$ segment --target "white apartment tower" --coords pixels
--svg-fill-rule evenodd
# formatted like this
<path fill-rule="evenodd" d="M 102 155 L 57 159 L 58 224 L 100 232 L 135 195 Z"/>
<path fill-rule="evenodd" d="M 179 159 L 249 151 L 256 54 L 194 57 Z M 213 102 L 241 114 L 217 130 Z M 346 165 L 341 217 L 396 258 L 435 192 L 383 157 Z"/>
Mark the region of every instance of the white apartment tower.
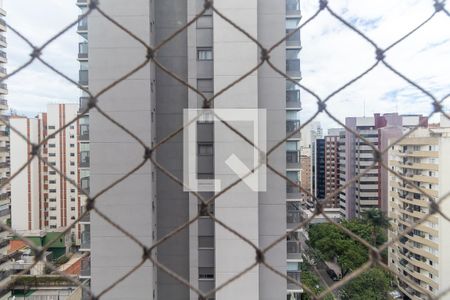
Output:
<path fill-rule="evenodd" d="M 209 9 L 202 17 L 163 46 L 156 54 L 158 62 L 209 97 L 218 92 L 258 64 L 261 55 L 256 44 Z M 96 207 L 149 247 L 199 213 L 199 201 L 148 161 L 143 167 L 97 199 Z M 98 99 L 98 106 L 149 145 L 154 145 L 183 125 L 183 110 L 202 108 L 203 104 L 198 95 L 151 63 L 121 82 Z M 201 216 L 199 220 L 162 243 L 154 253 L 154 258 L 204 292 L 217 287 L 255 261 L 255 250 L 207 216 Z M 264 247 L 287 232 L 287 213 L 299 212 L 300 192 L 273 173 L 267 172 L 267 192 L 254 192 L 241 183 L 218 198 L 211 210 L 218 219 L 240 232 L 259 247 Z M 265 65 L 215 99 L 213 107 L 223 109 L 265 109 L 267 114 L 267 148 L 271 147 L 299 127 L 300 89 Z M 145 47 L 95 11 L 89 17 L 89 89 L 94 94 L 144 61 L 147 54 Z M 148 44 L 155 46 L 193 18 L 203 8 L 204 0 L 161 0 L 149 1 L 131 0 L 125 2 L 103 1 L 99 4 L 105 12 Z M 93 195 L 128 172 L 142 161 L 145 149 L 128 134 L 93 110 L 90 114 L 90 189 Z M 215 0 L 213 6 L 265 45 L 272 45 L 300 24 L 300 5 L 298 0 L 275 1 L 271 0 Z M 127 237 L 96 214 L 91 213 L 91 283 L 94 294 L 101 291 L 140 262 L 143 250 Z M 245 144 L 233 134 L 214 123 L 198 122 L 197 177 L 204 179 L 220 179 L 225 187 L 237 176 L 223 163 L 232 150 L 244 154 Z M 107 294 L 109 299 L 168 299 L 175 300 L 198 299 L 198 295 L 160 269 L 147 262 Z M 257 266 L 230 285 L 211 295 L 210 299 L 300 299 L 301 290 L 262 266 Z M 297 235 L 293 234 L 284 242 L 280 243 L 267 254 L 266 259 L 274 268 L 300 281 L 301 256 Z M 300 134 L 296 134 L 271 155 L 270 163 L 297 183 L 300 179 L 299 150 Z M 300 34 L 296 33 L 271 53 L 271 61 L 295 80 L 300 80 Z M 183 179 L 183 134 L 179 133 L 156 150 L 155 159 L 177 178 Z M 293 217 L 291 225 L 298 224 L 301 219 Z M 201 194 L 208 198 L 213 192 Z"/>
<path fill-rule="evenodd" d="M 389 239 L 393 238 L 425 216 L 430 211 L 430 202 L 437 201 L 449 192 L 450 172 L 448 167 L 450 163 L 450 122 L 443 116 L 439 128 L 419 129 L 403 140 L 389 151 L 389 167 L 401 174 L 402 179 L 390 174 L 389 183 L 389 216 L 393 221 L 393 225 L 389 233 Z M 450 288 L 450 254 L 448 250 L 450 246 L 450 222 L 438 214 L 434 214 L 389 248 L 389 266 L 401 274 L 397 279 L 401 291 L 411 299 L 428 299 L 424 291 L 435 296 Z M 450 203 L 447 198 L 438 205 L 443 213 L 450 212 Z M 408 184 L 405 179 L 413 182 L 431 196 L 425 196 Z M 440 299 L 450 299 L 448 294 Z"/>
<path fill-rule="evenodd" d="M 37 118 L 29 118 L 12 116 L 9 123 L 33 144 L 38 144 L 44 139 L 49 137 L 49 141 L 40 148 L 43 159 L 48 161 L 48 165 L 39 160 L 35 159 L 20 173 L 11 181 L 12 228 L 18 230 L 55 229 L 68 226 L 79 217 L 81 204 L 78 189 L 70 184 L 64 177 L 49 166 L 52 166 L 78 184 L 78 163 L 80 155 L 78 140 L 78 130 L 77 123 L 70 125 L 60 133 L 53 134 L 58 130 L 73 120 L 77 116 L 78 104 L 51 104 L 47 106 L 47 112 L 39 114 Z M 11 170 L 16 173 L 31 156 L 31 144 L 22 139 L 17 133 L 11 131 Z M 80 236 L 80 228 L 73 228 L 73 241 L 79 244 Z"/>

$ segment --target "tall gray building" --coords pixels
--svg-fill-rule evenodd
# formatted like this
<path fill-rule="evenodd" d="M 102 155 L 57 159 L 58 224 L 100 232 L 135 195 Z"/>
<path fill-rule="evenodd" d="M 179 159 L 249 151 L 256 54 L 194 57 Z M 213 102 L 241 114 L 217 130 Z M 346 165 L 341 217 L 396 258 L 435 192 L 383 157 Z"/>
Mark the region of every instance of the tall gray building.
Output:
<path fill-rule="evenodd" d="M 212 96 L 257 65 L 261 55 L 257 45 L 210 9 L 202 17 L 163 46 L 156 54 L 156 59 L 169 70 L 208 96 Z M 199 213 L 199 201 L 148 161 L 143 167 L 100 197 L 95 204 L 98 209 L 148 246 L 167 235 Z M 199 96 L 152 63 L 147 65 L 100 97 L 98 104 L 104 111 L 131 131 L 148 145 L 154 145 L 183 125 L 183 110 L 187 108 L 202 108 L 203 102 Z M 205 215 L 198 220 L 159 245 L 155 254 L 157 260 L 204 292 L 219 286 L 255 262 L 255 249 Z M 255 192 L 242 182 L 216 199 L 211 209 L 217 219 L 240 233 L 262 249 L 286 233 L 287 223 L 286 213 L 300 207 L 300 193 L 277 175 L 268 171 L 266 191 Z M 265 109 L 267 121 L 267 148 L 270 148 L 299 127 L 300 95 L 299 88 L 265 65 L 214 100 L 213 107 L 223 109 Z M 89 88 L 94 94 L 143 62 L 147 54 L 144 46 L 95 11 L 89 17 Z M 149 45 L 155 46 L 193 18 L 203 7 L 202 0 L 130 0 L 126 1 L 102 1 L 100 5 L 105 12 Z M 144 150 L 139 143 L 96 111 L 90 112 L 90 191 L 94 195 L 115 180 L 126 174 L 143 160 Z M 267 46 L 274 45 L 282 36 L 298 27 L 300 20 L 299 0 L 274 1 L 270 0 L 215 0 L 213 6 Z M 122 233 L 93 212 L 90 225 L 91 241 L 92 290 L 97 294 L 138 264 L 142 257 L 142 249 Z M 223 188 L 238 178 L 226 164 L 224 159 L 235 153 L 246 155 L 253 149 L 232 132 L 215 123 L 199 121 L 197 125 L 197 178 L 221 180 Z M 108 299 L 198 299 L 198 295 L 150 262 L 146 263 L 108 293 Z M 300 299 L 301 290 L 263 266 L 256 266 L 237 280 L 218 291 L 211 299 Z M 266 256 L 266 262 L 281 272 L 300 280 L 301 255 L 297 234 L 291 234 L 288 239 L 271 249 Z M 300 34 L 296 33 L 271 53 L 271 62 L 296 80 L 300 80 Z M 299 133 L 269 156 L 271 165 L 296 181 L 300 179 L 299 150 Z M 161 145 L 156 152 L 157 161 L 179 179 L 183 179 L 183 133 L 181 132 Z M 244 122 L 238 129 L 251 134 Z M 214 192 L 203 192 L 202 196 L 211 197 Z M 299 224 L 300 219 L 293 219 L 289 225 Z"/>

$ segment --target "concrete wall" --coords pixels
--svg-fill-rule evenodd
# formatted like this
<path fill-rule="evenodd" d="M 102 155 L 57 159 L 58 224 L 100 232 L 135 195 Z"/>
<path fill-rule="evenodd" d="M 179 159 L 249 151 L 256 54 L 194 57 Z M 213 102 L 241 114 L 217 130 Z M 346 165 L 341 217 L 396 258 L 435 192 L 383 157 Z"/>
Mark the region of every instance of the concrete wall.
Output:
<path fill-rule="evenodd" d="M 94 94 L 144 61 L 146 56 L 146 48 L 96 12 L 89 17 L 89 88 Z M 153 167 L 148 163 L 125 180 L 97 199 L 96 207 L 100 210 L 149 247 L 156 237 L 155 228 L 155 218 L 152 206 L 155 191 L 152 177 Z M 94 195 L 114 181 L 128 172 L 142 161 L 145 150 L 131 137 L 102 116 L 94 109 L 90 114 L 91 194 Z M 98 105 L 113 118 L 124 125 L 147 144 L 151 145 L 154 137 L 152 111 L 154 105 L 151 85 L 154 75 L 150 64 L 146 66 L 100 97 Z M 106 222 L 95 213 L 91 213 L 91 250 L 92 290 L 97 294 L 138 264 L 142 257 L 142 249 L 122 233 Z M 101 2 L 101 8 L 113 18 L 129 29 L 147 43 L 152 43 L 153 35 L 150 24 L 153 20 L 153 9 L 149 0 L 110 0 Z M 107 294 L 107 299 L 149 299 L 154 292 L 156 277 L 150 262 L 146 262 L 143 266 Z"/>

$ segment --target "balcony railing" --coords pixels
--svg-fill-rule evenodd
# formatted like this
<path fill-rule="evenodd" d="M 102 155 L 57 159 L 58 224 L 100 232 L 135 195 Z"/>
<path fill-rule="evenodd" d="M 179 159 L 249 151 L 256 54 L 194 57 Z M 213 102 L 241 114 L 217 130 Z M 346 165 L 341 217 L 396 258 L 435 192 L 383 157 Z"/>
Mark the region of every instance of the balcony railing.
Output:
<path fill-rule="evenodd" d="M 286 62 L 286 73 L 292 77 L 301 77 L 300 63 L 300 59 L 296 58 L 291 58 L 293 59 L 287 59 Z"/>
<path fill-rule="evenodd" d="M 7 84 L 4 83 L 0 83 L 0 89 L 8 90 L 7 89 Z"/>
<path fill-rule="evenodd" d="M 0 19 L 0 25 L 6 26 L 6 21 L 2 19 Z"/>
<path fill-rule="evenodd" d="M 297 129 L 301 128 L 300 127 L 300 120 L 287 120 L 286 123 L 286 132 L 288 135 L 294 132 L 294 131 L 299 130 L 292 136 L 292 138 L 300 138 L 300 130 Z"/>
<path fill-rule="evenodd" d="M 286 108 L 296 108 L 300 109 L 301 108 L 300 95 L 300 90 L 287 90 L 286 93 Z"/>
<path fill-rule="evenodd" d="M 83 257 L 81 261 L 81 266 L 80 275 L 86 277 L 91 275 L 91 267 L 90 256 L 86 256 L 88 257 Z"/>
<path fill-rule="evenodd" d="M 87 5 L 88 4 L 88 0 L 77 0 L 77 5 Z"/>
<path fill-rule="evenodd" d="M 300 199 L 300 188 L 296 186 L 292 185 L 288 183 L 286 187 L 287 199 Z"/>
<path fill-rule="evenodd" d="M 84 159 L 80 160 L 80 167 L 84 168 L 88 168 L 90 165 L 90 160 L 89 153 L 87 157 L 84 157 Z"/>
<path fill-rule="evenodd" d="M 0 35 L 0 40 L 1 42 L 5 42 L 6 44 L 6 37 L 2 35 Z"/>
<path fill-rule="evenodd" d="M 287 259 L 300 259 L 302 258 L 301 251 L 301 245 L 299 241 L 287 241 Z"/>
<path fill-rule="evenodd" d="M 88 28 L 88 24 L 87 17 L 81 18 L 81 15 L 80 18 L 78 22 L 78 28 L 77 26 L 78 31 L 86 31 Z"/>
<path fill-rule="evenodd" d="M 78 58 L 88 58 L 88 43 L 86 42 L 82 42 L 84 43 L 79 43 L 79 47 Z"/>
<path fill-rule="evenodd" d="M 286 167 L 289 168 L 300 168 L 300 151 L 287 151 L 286 154 Z"/>
<path fill-rule="evenodd" d="M 7 73 L 7 69 L 3 67 L 0 67 L 0 73 L 5 74 Z"/>
<path fill-rule="evenodd" d="M 300 31 L 301 30 L 297 30 L 297 31 L 289 36 L 286 40 L 286 46 L 290 46 L 299 47 L 301 46 Z M 295 31 L 297 29 L 286 29 L 286 35 L 290 34 L 290 33 Z"/>
<path fill-rule="evenodd" d="M 300 15 L 300 5 L 299 0 L 286 0 L 286 13 L 288 16 L 291 15 Z"/>
<path fill-rule="evenodd" d="M 297 282 L 301 282 L 301 272 L 297 271 L 288 271 L 287 274 L 287 276 L 291 278 Z M 293 283 L 290 281 L 288 281 L 287 284 L 287 289 L 290 290 L 301 290 L 302 288 L 297 284 Z"/>
<path fill-rule="evenodd" d="M 81 243 L 80 248 L 83 249 L 90 249 L 90 232 L 88 229 L 87 231 L 83 231 L 81 235 Z"/>
<path fill-rule="evenodd" d="M 82 85 L 88 85 L 88 70 L 80 70 L 79 73 L 79 84 Z"/>
<path fill-rule="evenodd" d="M 0 50 L 0 57 L 2 57 L 6 59 L 7 57 L 6 51 L 5 53 L 4 51 Z"/>

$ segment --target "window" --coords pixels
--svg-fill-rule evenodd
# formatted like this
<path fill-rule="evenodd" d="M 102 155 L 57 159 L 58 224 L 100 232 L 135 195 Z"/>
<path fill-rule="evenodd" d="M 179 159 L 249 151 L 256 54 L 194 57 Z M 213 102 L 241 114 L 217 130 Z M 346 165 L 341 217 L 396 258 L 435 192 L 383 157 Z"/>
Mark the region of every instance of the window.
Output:
<path fill-rule="evenodd" d="M 70 175 L 75 175 L 75 172 L 74 171 L 70 171 Z"/>
<path fill-rule="evenodd" d="M 71 193 L 75 193 L 75 189 L 71 189 L 70 191 Z"/>
<path fill-rule="evenodd" d="M 71 149 L 72 148 L 76 146 L 74 144 L 70 144 Z"/>
<path fill-rule="evenodd" d="M 75 207 L 71 207 L 71 211 L 75 211 Z"/>
<path fill-rule="evenodd" d="M 49 193 L 56 193 L 56 189 L 51 189 L 50 188 Z"/>
<path fill-rule="evenodd" d="M 49 202 L 56 202 L 56 198 L 49 198 Z"/>
<path fill-rule="evenodd" d="M 58 227 L 55 225 L 50 225 L 51 230 L 52 229 L 56 229 Z"/>
<path fill-rule="evenodd" d="M 286 11 L 299 11 L 300 9 L 300 5 L 299 0 L 286 0 Z"/>
<path fill-rule="evenodd" d="M 55 128 L 55 126 L 48 126 L 49 131 L 50 130 L 54 130 Z"/>
<path fill-rule="evenodd" d="M 75 216 L 73 216 L 72 215 L 71 220 L 75 220 Z"/>
<path fill-rule="evenodd" d="M 50 207 L 50 211 L 55 211 L 56 209 L 56 207 Z"/>
<path fill-rule="evenodd" d="M 50 216 L 50 220 L 56 220 L 57 219 L 56 216 Z"/>
<path fill-rule="evenodd" d="M 71 198 L 71 202 L 75 202 L 75 198 Z"/>
<path fill-rule="evenodd" d="M 214 279 L 214 268 L 212 267 L 199 267 L 199 279 Z"/>
<path fill-rule="evenodd" d="M 75 162 L 71 161 L 70 162 L 70 166 L 75 166 Z"/>
<path fill-rule="evenodd" d="M 56 184 L 56 180 L 51 180 L 50 179 L 49 184 Z"/>
<path fill-rule="evenodd" d="M 52 175 L 56 175 L 56 171 L 49 171 L 49 174 Z"/>
<path fill-rule="evenodd" d="M 72 124 L 69 128 L 73 130 L 74 128 L 74 126 Z"/>
<path fill-rule="evenodd" d="M 75 153 L 70 153 L 70 156 L 73 157 L 75 156 Z"/>
<path fill-rule="evenodd" d="M 49 144 L 48 147 L 50 148 L 54 148 L 57 146 L 54 144 Z"/>
<path fill-rule="evenodd" d="M 197 51 L 197 60 L 200 61 L 208 61 L 213 59 L 213 55 L 212 48 L 198 48 Z"/>
<path fill-rule="evenodd" d="M 49 157 L 55 157 L 56 155 L 56 153 L 49 153 Z"/>
<path fill-rule="evenodd" d="M 214 154 L 214 150 L 213 145 L 212 143 L 199 143 L 198 146 L 198 155 L 201 156 L 211 156 Z"/>

